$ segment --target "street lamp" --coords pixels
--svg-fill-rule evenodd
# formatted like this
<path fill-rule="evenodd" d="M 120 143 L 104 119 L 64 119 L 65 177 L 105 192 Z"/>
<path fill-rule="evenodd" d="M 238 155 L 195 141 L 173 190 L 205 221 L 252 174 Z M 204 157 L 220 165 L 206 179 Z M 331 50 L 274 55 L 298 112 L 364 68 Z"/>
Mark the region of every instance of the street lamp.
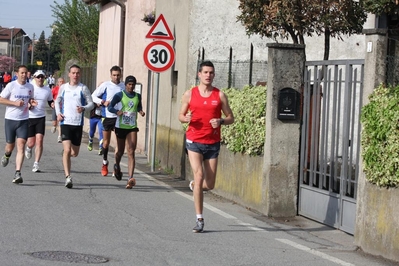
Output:
<path fill-rule="evenodd" d="M 49 73 L 50 65 L 50 56 L 51 48 L 50 50 L 51 46 L 50 47 L 51 43 L 51 34 L 48 38 L 48 45 L 49 45 L 48 49 L 48 53 L 47 68 L 47 73 Z"/>
<path fill-rule="evenodd" d="M 13 50 L 13 32 L 15 27 L 13 26 L 8 28 L 11 29 L 11 38 L 10 57 L 13 59 L 12 54 Z M 12 65 L 11 74 L 13 74 L 14 70 L 14 60 L 13 60 L 12 61 Z"/>
<path fill-rule="evenodd" d="M 11 33 L 10 44 L 10 57 L 12 57 L 13 43 L 13 31 L 15 27 L 13 26 L 8 28 L 9 29 L 11 29 Z"/>
<path fill-rule="evenodd" d="M 35 41 L 35 33 L 33 33 L 32 45 L 31 54 L 31 64 L 33 64 L 34 51 Z"/>
<path fill-rule="evenodd" d="M 24 65 L 24 61 L 25 47 L 25 37 L 29 36 L 30 35 L 26 34 L 20 37 L 22 37 L 22 41 L 21 56 L 21 65 Z"/>

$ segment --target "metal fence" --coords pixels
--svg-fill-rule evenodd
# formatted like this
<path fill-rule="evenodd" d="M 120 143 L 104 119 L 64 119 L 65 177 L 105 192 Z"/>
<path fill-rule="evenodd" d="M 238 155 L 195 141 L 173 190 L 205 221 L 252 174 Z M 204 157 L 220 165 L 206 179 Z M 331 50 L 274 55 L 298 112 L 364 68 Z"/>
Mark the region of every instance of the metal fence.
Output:
<path fill-rule="evenodd" d="M 360 115 L 362 106 L 364 70 L 364 60 L 331 60 L 329 61 L 316 61 L 306 62 L 305 68 L 303 102 L 303 112 L 301 136 L 300 184 L 299 197 L 299 214 L 340 229 L 352 234 L 354 233 L 356 213 L 357 182 L 359 173 L 360 135 L 361 128 L 360 123 Z"/>
<path fill-rule="evenodd" d="M 248 60 L 233 60 L 234 49 L 231 46 L 228 51 L 228 55 L 227 60 L 216 60 L 208 59 L 215 65 L 215 77 L 213 83 L 214 86 L 220 88 L 235 88 L 240 89 L 247 85 L 255 85 L 260 84 L 265 85 L 267 81 L 267 61 L 254 60 L 254 48 L 251 43 L 248 55 Z M 198 72 L 200 63 L 205 62 L 205 48 L 198 49 L 197 72 Z M 196 75 L 195 84 L 199 84 L 198 76 Z"/>
<path fill-rule="evenodd" d="M 87 86 L 92 93 L 96 88 L 98 84 L 96 84 L 96 77 L 97 67 L 95 66 L 84 66 L 86 67 L 81 67 L 81 82 Z"/>
<path fill-rule="evenodd" d="M 211 60 L 215 67 L 215 76 L 213 84 L 215 87 L 222 88 L 236 88 L 240 89 L 247 85 L 255 85 L 260 82 L 265 83 L 267 80 L 267 61 L 253 61 L 249 60 L 245 61 L 219 60 Z M 197 76 L 196 80 L 196 84 L 200 83 Z M 199 64 L 203 61 L 198 61 L 198 67 L 199 69 Z"/>
<path fill-rule="evenodd" d="M 392 56 L 388 55 L 386 59 L 386 65 L 387 77 L 386 75 L 387 80 L 387 84 L 390 85 L 395 86 L 399 85 L 399 57 L 396 56 Z"/>
<path fill-rule="evenodd" d="M 81 75 L 80 82 L 86 85 L 91 92 L 93 92 L 96 88 L 97 87 L 96 80 L 97 69 L 96 65 L 92 66 L 81 66 Z M 69 80 L 67 74 L 67 72 L 65 72 L 63 76 L 65 80 Z M 89 118 L 90 116 L 90 112 L 85 112 L 85 117 Z"/>

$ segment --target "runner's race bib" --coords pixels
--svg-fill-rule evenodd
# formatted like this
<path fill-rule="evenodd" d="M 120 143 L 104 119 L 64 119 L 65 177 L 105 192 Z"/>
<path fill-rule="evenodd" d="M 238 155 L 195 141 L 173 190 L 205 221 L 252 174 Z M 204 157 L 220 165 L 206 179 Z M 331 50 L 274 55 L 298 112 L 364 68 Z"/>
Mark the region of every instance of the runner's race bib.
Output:
<path fill-rule="evenodd" d="M 132 112 L 124 111 L 122 117 L 122 124 L 125 125 L 132 126 L 136 126 L 136 117 L 137 113 L 136 112 Z"/>

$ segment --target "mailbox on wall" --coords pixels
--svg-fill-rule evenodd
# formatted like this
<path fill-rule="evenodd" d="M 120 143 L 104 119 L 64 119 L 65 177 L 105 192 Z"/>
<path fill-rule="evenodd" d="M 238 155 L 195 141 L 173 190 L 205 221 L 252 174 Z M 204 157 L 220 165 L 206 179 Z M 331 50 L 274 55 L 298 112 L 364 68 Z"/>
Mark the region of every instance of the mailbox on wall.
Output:
<path fill-rule="evenodd" d="M 136 83 L 134 90 L 136 93 L 142 94 L 142 84 L 140 83 Z"/>
<path fill-rule="evenodd" d="M 299 99 L 300 101 L 299 93 L 295 90 L 291 88 L 284 88 L 279 91 L 278 106 L 278 113 L 277 118 L 280 120 L 294 120 L 298 118 L 299 116 Z"/>

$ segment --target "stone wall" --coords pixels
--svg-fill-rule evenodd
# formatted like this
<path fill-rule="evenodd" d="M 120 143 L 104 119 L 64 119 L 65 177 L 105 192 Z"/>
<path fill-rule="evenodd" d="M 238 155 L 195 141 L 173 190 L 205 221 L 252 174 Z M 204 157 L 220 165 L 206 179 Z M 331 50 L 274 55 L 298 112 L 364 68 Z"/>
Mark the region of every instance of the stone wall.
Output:
<path fill-rule="evenodd" d="M 290 88 L 299 93 L 302 87 L 305 61 L 305 48 L 303 45 L 285 44 L 268 44 L 268 73 L 267 92 L 266 115 L 266 134 L 263 165 L 264 169 L 263 175 L 265 180 L 263 184 L 265 204 L 263 213 L 275 217 L 291 217 L 297 214 L 298 173 L 299 159 L 300 133 L 300 121 L 299 108 L 295 110 L 297 115 L 295 120 L 281 120 L 277 119 L 279 110 L 278 107 L 280 89 Z"/>
<path fill-rule="evenodd" d="M 355 244 L 361 247 L 361 249 L 367 253 L 387 258 L 392 260 L 399 261 L 399 190 L 396 188 L 388 189 L 384 188 L 380 188 L 363 180 L 363 185 L 359 186 L 358 193 L 357 221 L 355 235 Z"/>
<path fill-rule="evenodd" d="M 358 180 L 356 224 L 355 233 L 355 243 L 364 251 L 371 254 L 385 257 L 392 260 L 399 261 L 399 189 L 395 188 L 388 189 L 380 188 L 375 185 L 371 184 L 367 181 L 364 173 L 360 171 Z M 365 55 L 365 69 L 364 88 L 363 103 L 368 104 L 368 96 L 372 93 L 375 88 L 386 80 L 386 65 L 385 61 L 387 53 L 387 45 L 388 39 L 386 34 L 386 30 L 365 30 L 366 43 L 370 48 Z M 363 164 L 361 158 L 360 170 Z"/>
<path fill-rule="evenodd" d="M 226 148 L 226 146 L 222 145 L 219 158 L 218 169 L 215 187 L 213 192 L 226 198 L 234 201 L 242 205 L 261 212 L 264 208 L 263 187 L 263 156 L 250 156 L 241 154 L 233 153 Z"/>

